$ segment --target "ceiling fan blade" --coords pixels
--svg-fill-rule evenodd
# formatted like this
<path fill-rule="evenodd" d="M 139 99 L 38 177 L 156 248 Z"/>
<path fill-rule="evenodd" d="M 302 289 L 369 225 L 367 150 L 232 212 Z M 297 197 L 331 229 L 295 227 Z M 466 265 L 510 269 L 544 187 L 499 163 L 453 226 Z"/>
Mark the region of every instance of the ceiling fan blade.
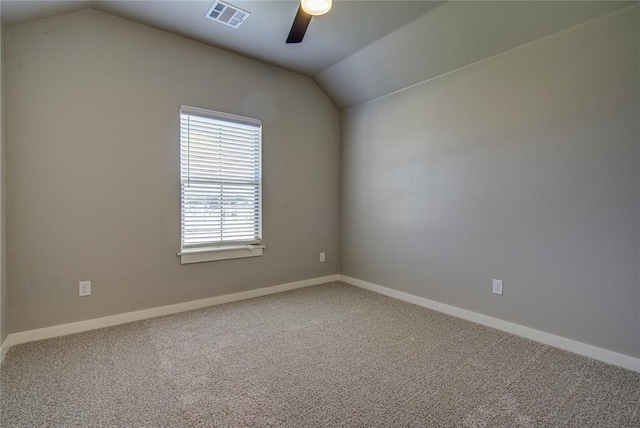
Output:
<path fill-rule="evenodd" d="M 292 25 L 290 32 L 286 41 L 287 44 L 294 43 L 300 43 L 303 39 L 303 38 L 311 20 L 312 16 L 304 11 L 300 5 L 299 7 Z"/>

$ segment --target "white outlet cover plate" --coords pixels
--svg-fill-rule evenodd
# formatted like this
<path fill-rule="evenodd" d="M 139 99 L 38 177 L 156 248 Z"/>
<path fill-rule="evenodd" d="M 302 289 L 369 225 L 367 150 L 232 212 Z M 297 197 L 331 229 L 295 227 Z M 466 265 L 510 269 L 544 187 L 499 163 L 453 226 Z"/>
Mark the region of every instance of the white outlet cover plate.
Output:
<path fill-rule="evenodd" d="M 493 279 L 493 285 L 492 289 L 493 293 L 499 295 L 503 295 L 503 281 L 501 280 Z"/>
<path fill-rule="evenodd" d="M 79 284 L 79 296 L 90 296 L 91 294 L 91 281 L 80 281 Z"/>
<path fill-rule="evenodd" d="M 326 256 L 325 252 L 321 252 L 320 255 L 320 262 L 325 262 L 326 258 Z"/>

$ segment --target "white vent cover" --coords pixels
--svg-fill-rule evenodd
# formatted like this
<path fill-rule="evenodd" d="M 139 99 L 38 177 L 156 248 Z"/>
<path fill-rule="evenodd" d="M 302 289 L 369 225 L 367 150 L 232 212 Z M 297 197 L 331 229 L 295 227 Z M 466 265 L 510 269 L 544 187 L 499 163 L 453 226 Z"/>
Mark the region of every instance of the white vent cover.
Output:
<path fill-rule="evenodd" d="M 216 0 L 207 12 L 206 17 L 213 20 L 237 29 L 246 19 L 251 14 L 248 12 L 221 0 Z"/>

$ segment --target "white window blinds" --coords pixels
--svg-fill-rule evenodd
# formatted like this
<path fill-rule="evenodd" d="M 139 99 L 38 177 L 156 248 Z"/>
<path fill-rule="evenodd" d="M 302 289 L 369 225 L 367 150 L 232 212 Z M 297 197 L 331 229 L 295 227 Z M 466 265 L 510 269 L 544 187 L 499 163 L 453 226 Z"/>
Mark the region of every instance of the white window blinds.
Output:
<path fill-rule="evenodd" d="M 261 166 L 262 128 L 259 120 L 221 113 L 190 107 L 182 106 L 180 113 L 181 202 L 181 245 L 183 250 L 232 246 L 261 243 Z"/>

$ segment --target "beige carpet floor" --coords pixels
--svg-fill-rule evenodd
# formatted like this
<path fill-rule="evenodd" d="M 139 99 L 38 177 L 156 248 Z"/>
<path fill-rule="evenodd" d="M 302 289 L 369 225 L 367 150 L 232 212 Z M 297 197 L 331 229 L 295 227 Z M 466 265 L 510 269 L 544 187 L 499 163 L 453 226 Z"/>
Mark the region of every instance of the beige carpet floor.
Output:
<path fill-rule="evenodd" d="M 245 426 L 404 427 L 640 427 L 640 374 L 340 283 L 332 283 L 275 295 L 12 347 L 0 369 L 0 423 L 2 427 L 226 427 Z"/>

